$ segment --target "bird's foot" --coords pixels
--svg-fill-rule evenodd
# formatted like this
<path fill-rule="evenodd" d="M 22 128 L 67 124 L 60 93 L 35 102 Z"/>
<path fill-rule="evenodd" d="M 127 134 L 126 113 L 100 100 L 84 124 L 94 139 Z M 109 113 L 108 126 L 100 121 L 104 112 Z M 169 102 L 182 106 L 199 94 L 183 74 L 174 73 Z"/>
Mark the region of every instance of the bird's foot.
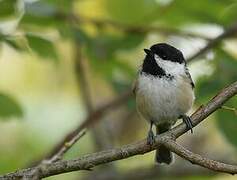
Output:
<path fill-rule="evenodd" d="M 149 145 L 153 145 L 155 142 L 155 138 L 154 134 L 152 130 L 149 130 L 147 138 L 147 144 Z"/>
<path fill-rule="evenodd" d="M 191 120 L 189 116 L 185 115 L 180 116 L 182 117 L 183 121 L 186 125 L 188 128 L 189 130 L 190 128 L 191 133 L 193 133 L 193 129 L 192 128 L 194 127 Z"/>

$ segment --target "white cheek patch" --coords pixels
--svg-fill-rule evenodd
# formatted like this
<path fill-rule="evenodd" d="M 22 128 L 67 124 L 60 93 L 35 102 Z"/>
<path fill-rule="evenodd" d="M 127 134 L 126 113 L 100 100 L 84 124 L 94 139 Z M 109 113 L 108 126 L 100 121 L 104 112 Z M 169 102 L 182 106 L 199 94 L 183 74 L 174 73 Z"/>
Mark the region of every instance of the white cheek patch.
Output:
<path fill-rule="evenodd" d="M 164 60 L 161 58 L 156 54 L 155 53 L 154 57 L 156 61 L 156 62 L 158 65 L 159 66 L 168 74 L 176 75 L 180 75 L 185 73 L 185 68 L 184 64 L 181 64 L 177 62 L 173 62 L 168 60 Z"/>
<path fill-rule="evenodd" d="M 154 57 L 156 61 L 159 61 L 160 59 L 160 57 L 156 54 L 154 54 Z"/>

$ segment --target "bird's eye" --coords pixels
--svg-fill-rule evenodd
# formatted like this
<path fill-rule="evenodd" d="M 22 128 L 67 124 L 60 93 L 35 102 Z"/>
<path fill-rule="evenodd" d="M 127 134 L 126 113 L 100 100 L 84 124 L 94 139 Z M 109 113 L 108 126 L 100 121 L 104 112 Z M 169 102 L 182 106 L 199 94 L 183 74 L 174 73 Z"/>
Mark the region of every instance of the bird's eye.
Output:
<path fill-rule="evenodd" d="M 165 55 L 162 56 L 163 60 L 164 59 L 168 57 Z"/>

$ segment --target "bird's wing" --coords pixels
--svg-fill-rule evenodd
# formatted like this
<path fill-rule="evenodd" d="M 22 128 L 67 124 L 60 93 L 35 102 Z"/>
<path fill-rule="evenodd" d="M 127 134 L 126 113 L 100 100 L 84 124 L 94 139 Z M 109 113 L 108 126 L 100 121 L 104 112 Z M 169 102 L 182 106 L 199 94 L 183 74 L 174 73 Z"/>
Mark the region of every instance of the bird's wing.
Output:
<path fill-rule="evenodd" d="M 137 87 L 137 81 L 138 83 L 137 79 L 138 78 L 136 78 L 133 84 L 132 89 L 133 94 L 136 95 Z"/>
<path fill-rule="evenodd" d="M 185 67 L 185 73 L 188 79 L 189 83 L 190 83 L 192 88 L 196 87 L 195 86 L 190 74 L 188 69 L 189 68 Z"/>
<path fill-rule="evenodd" d="M 139 74 L 141 73 L 141 69 L 139 69 L 137 73 L 137 75 L 132 87 L 132 91 L 134 95 L 136 95 L 137 87 Z"/>

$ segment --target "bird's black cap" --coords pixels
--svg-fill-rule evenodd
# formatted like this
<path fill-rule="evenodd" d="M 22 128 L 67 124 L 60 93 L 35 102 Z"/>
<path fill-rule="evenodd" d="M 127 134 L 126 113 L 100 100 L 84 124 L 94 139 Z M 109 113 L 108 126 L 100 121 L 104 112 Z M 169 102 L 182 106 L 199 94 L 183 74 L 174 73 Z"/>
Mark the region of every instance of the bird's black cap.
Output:
<path fill-rule="evenodd" d="M 185 60 L 181 51 L 172 46 L 165 43 L 158 43 L 160 44 L 156 44 L 150 47 L 150 49 L 144 49 L 146 56 L 143 63 L 142 68 L 142 72 L 155 76 L 157 76 L 161 77 L 166 75 L 166 73 L 157 63 L 155 58 L 155 54 L 159 56 L 161 59 L 161 60 L 174 62 L 182 64 L 183 63 L 185 63 Z"/>
<path fill-rule="evenodd" d="M 159 43 L 157 44 L 156 44 L 150 47 L 150 49 L 153 54 L 157 54 L 158 56 L 164 60 L 175 62 L 181 63 L 180 64 L 185 62 L 184 56 L 183 55 L 181 51 L 174 47 L 168 44 L 164 43 Z"/>

